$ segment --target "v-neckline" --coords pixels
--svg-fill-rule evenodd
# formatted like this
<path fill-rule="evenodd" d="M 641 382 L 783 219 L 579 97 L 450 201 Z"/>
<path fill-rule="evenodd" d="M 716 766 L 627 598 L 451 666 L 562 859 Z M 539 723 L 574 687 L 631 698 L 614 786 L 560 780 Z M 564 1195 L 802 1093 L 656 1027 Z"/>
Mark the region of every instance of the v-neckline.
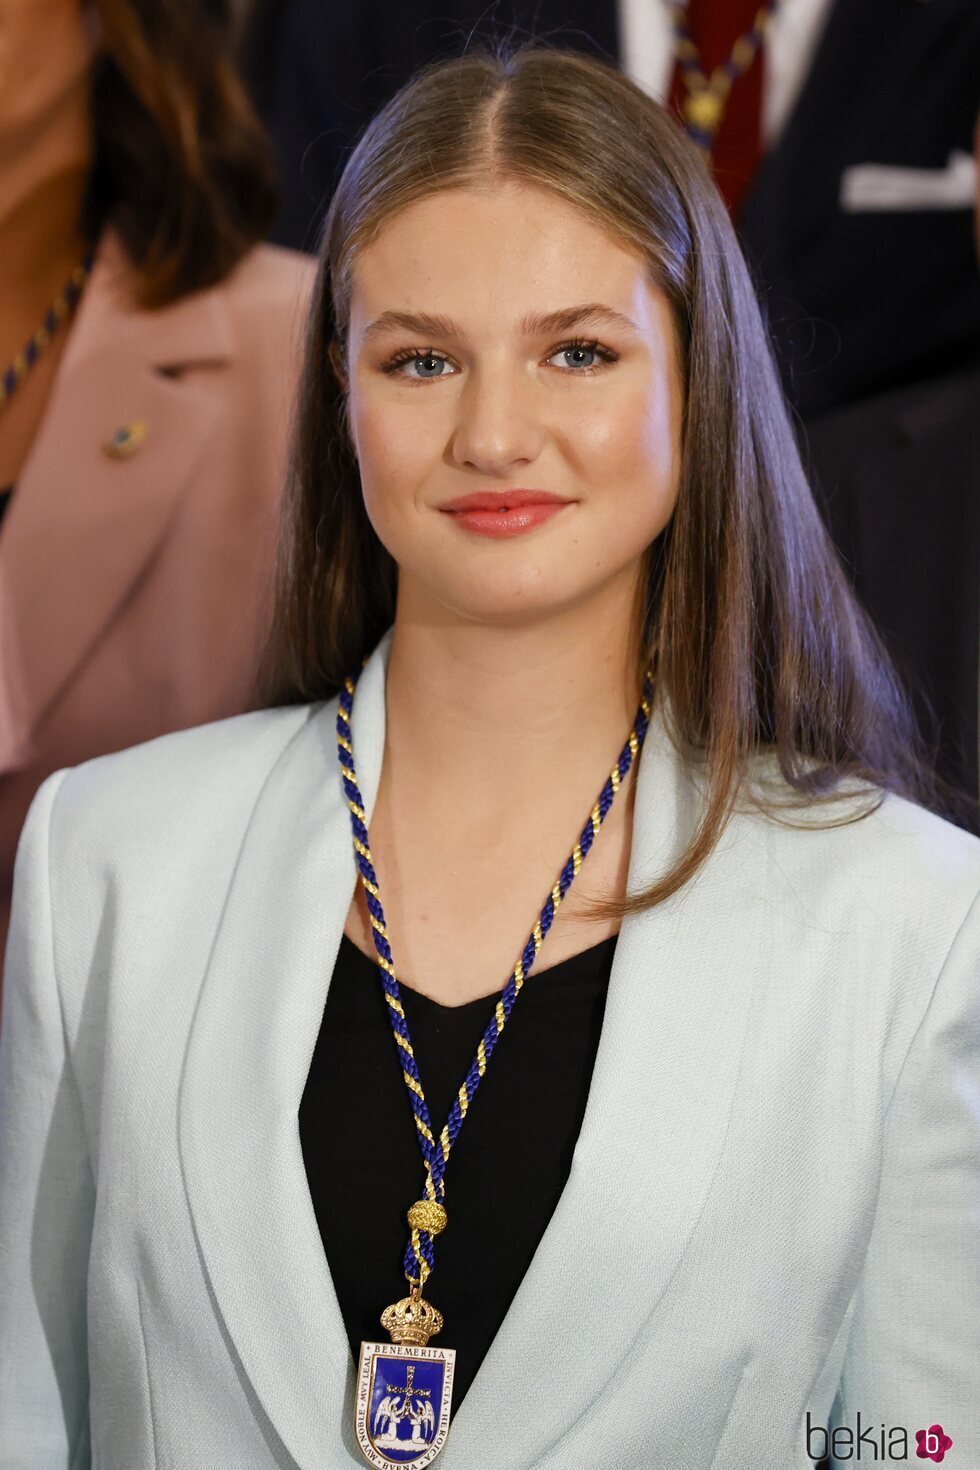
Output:
<path fill-rule="evenodd" d="M 531 970 L 530 980 L 544 982 L 548 976 L 559 981 L 571 968 L 586 962 L 604 957 L 607 949 L 613 949 L 619 936 L 618 932 L 541 970 Z M 438 1012 L 467 1013 L 477 1007 L 485 1009 L 501 994 L 505 980 L 497 990 L 457 1005 L 447 1005 L 421 992 L 408 982 L 399 978 L 399 986 L 403 995 L 407 992 L 410 1005 L 421 1009 L 430 1008 Z M 338 960 L 345 956 L 376 974 L 378 966 L 374 958 L 367 954 L 344 932 L 341 937 Z"/>

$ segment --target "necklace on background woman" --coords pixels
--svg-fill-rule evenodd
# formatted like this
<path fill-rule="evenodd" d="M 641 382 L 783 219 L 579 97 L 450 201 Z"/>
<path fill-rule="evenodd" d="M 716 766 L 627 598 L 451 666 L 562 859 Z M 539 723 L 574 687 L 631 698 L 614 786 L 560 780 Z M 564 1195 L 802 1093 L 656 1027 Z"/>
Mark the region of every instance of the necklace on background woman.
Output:
<path fill-rule="evenodd" d="M 0 410 L 4 407 L 62 325 L 76 308 L 92 269 L 94 252 L 90 251 L 74 269 L 46 312 L 40 326 L 18 354 L 0 376 Z"/>
<path fill-rule="evenodd" d="M 351 814 L 355 859 L 366 898 L 386 1006 L 413 1114 L 425 1171 L 424 1197 L 412 1204 L 407 1213 L 410 1235 L 403 1262 L 410 1295 L 387 1307 L 379 1319 L 392 1338 L 391 1344 L 362 1342 L 355 1402 L 355 1431 L 361 1451 L 371 1466 L 418 1470 L 430 1463 L 445 1444 L 449 1428 L 455 1349 L 427 1346 L 443 1327 L 443 1315 L 420 1295 L 434 1264 L 434 1239 L 446 1226 L 444 1171 L 451 1151 L 497 1043 L 558 910 L 588 854 L 624 780 L 642 749 L 651 714 L 652 673 L 648 671 L 633 728 L 603 787 L 578 840 L 552 888 L 513 971 L 501 993 L 438 1140 L 434 1134 L 402 1004 L 366 824 L 366 815 L 355 772 L 351 722 L 356 678 L 347 679 L 340 694 L 336 730 L 343 791 Z"/>

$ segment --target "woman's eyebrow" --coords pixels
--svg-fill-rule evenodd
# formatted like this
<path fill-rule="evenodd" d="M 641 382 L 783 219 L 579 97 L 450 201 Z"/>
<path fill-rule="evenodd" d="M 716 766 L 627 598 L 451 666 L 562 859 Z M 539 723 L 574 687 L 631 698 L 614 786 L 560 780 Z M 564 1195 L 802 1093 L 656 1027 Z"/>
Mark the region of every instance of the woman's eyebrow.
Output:
<path fill-rule="evenodd" d="M 636 323 L 622 313 L 601 303 L 587 303 L 581 305 L 563 308 L 548 313 L 527 315 L 521 323 L 522 334 L 529 336 L 545 335 L 572 330 L 585 325 L 604 324 L 635 332 L 640 331 Z M 449 318 L 425 313 L 413 313 L 390 310 L 382 313 L 365 328 L 364 339 L 393 330 L 402 330 L 427 338 L 461 338 L 466 335 L 459 326 Z"/>

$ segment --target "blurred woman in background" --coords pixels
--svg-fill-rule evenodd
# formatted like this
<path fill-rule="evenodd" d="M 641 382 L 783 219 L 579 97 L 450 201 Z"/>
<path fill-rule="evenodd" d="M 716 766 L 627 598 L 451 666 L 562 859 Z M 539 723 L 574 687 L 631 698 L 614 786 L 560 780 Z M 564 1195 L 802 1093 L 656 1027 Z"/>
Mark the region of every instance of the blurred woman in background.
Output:
<path fill-rule="evenodd" d="M 274 210 L 275 192 L 266 142 L 226 58 L 227 26 L 218 6 L 193 0 L 0 0 L 0 648 L 0 954 L 5 937 L 15 848 L 28 803 L 51 770 L 170 731 L 236 712 L 249 703 L 266 618 L 268 575 L 296 359 L 293 334 L 307 295 L 312 266 L 298 254 L 261 245 Z"/>

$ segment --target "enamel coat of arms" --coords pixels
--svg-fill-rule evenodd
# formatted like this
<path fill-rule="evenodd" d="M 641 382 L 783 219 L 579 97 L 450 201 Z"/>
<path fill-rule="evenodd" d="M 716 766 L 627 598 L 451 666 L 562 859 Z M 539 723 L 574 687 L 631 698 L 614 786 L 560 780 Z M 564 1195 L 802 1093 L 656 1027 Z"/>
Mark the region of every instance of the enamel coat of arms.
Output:
<path fill-rule="evenodd" d="M 396 1467 L 400 1470 L 419 1470 L 430 1463 L 444 1446 L 449 1427 L 455 1352 L 451 1349 L 364 1342 L 361 1347 L 355 1408 L 355 1431 L 360 1448 L 367 1462 L 381 1470 Z"/>

